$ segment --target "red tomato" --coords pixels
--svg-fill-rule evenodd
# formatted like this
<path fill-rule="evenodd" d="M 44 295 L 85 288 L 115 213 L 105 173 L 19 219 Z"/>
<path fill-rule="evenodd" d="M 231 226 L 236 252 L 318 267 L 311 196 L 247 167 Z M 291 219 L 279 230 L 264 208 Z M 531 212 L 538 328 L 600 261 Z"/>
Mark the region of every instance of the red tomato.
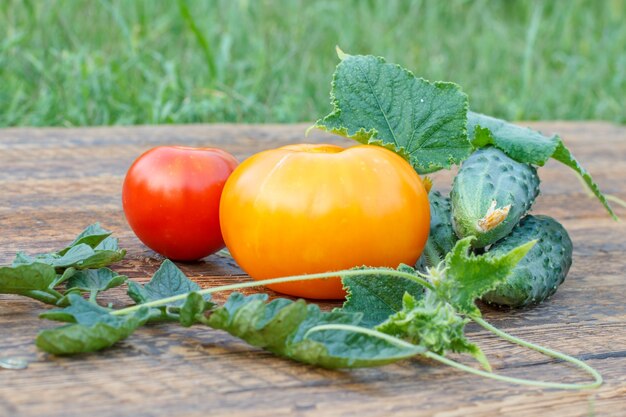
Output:
<path fill-rule="evenodd" d="M 396 267 L 401 263 L 412 265 L 418 260 L 428 237 L 430 220 L 429 202 L 421 180 L 409 163 L 395 153 L 378 146 L 358 146 L 346 149 L 332 145 L 293 145 L 259 153 L 246 160 L 235 170 L 225 186 L 220 207 L 220 221 L 225 242 L 235 260 L 253 278 L 258 280 L 300 274 L 335 271 L 362 265 Z M 291 295 L 319 299 L 342 299 L 345 295 L 339 278 L 334 278 L 270 285 L 270 289 Z"/>
<path fill-rule="evenodd" d="M 122 199 L 124 211 L 128 222 L 135 233 L 144 244 L 164 256 L 176 260 L 198 260 L 222 248 L 224 244 L 219 223 L 219 201 L 225 182 L 237 165 L 237 161 L 233 156 L 222 150 L 211 148 L 196 148 L 176 146 L 163 146 L 154 148 L 141 155 L 128 170 L 123 186 Z"/>

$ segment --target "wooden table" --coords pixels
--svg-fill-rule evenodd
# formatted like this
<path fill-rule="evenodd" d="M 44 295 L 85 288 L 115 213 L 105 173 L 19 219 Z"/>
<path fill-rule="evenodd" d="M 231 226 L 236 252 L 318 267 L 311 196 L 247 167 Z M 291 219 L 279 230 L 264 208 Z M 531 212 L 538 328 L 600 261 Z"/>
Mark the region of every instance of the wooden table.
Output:
<path fill-rule="evenodd" d="M 22 357 L 30 361 L 27 370 L 0 370 L 0 416 L 335 416 L 502 416 L 626 416 L 626 224 L 612 221 L 597 202 L 587 196 L 575 176 L 559 164 L 552 162 L 540 170 L 542 193 L 534 212 L 552 215 L 565 224 L 575 244 L 574 264 L 565 283 L 551 300 L 531 310 L 504 312 L 482 307 L 488 320 L 513 334 L 584 359 L 603 374 L 606 383 L 596 391 L 573 392 L 515 386 L 484 379 L 418 359 L 379 368 L 348 371 L 323 370 L 283 360 L 249 346 L 223 332 L 200 327 L 186 329 L 168 324 L 145 327 L 115 348 L 100 353 L 66 358 L 52 357 L 37 350 L 33 343 L 37 330 L 55 325 L 36 316 L 48 306 L 16 296 L 0 296 L 0 357 Z M 192 125 L 171 127 L 16 129 L 0 129 L 0 263 L 9 263 L 16 251 L 39 252 L 59 249 L 87 224 L 98 221 L 113 231 L 129 254 L 115 269 L 145 283 L 163 259 L 141 245 L 126 225 L 120 203 L 121 182 L 130 163 L 144 150 L 163 143 L 223 147 L 241 160 L 257 151 L 303 140 L 307 125 Z M 549 122 L 530 124 L 546 132 L 559 132 L 606 192 L 626 200 L 626 128 L 604 123 L 573 123 Z M 496 371 L 513 376 L 573 382 L 586 377 L 575 369 L 507 343 L 473 326 L 469 336 L 483 347 Z M 202 262 L 182 265 L 182 269 L 203 287 L 236 282 L 248 279 L 232 260 L 214 255 Z M 129 303 L 124 289 L 114 289 L 102 300 L 120 306 Z M 343 139 L 314 132 L 305 140 L 350 143 Z M 437 188 L 449 189 L 451 172 L 434 175 Z M 615 207 L 619 215 L 626 220 L 626 209 Z"/>

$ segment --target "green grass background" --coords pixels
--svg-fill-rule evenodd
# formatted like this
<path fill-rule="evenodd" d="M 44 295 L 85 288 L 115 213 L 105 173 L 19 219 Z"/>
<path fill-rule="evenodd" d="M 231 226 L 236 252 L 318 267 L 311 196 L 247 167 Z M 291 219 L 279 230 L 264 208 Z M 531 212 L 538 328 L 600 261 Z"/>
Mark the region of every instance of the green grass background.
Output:
<path fill-rule="evenodd" d="M 415 74 L 431 80 L 448 80 L 458 82 L 470 97 L 471 108 L 508 119 L 601 119 L 625 123 L 626 115 L 626 0 L 491 0 L 410 1 L 406 0 L 274 0 L 208 0 L 204 1 L 132 0 L 0 0 L 0 126 L 91 125 L 209 122 L 292 122 L 313 120 L 329 112 L 330 77 L 338 60 L 333 49 L 337 44 L 348 53 L 377 54 L 411 69 Z"/>

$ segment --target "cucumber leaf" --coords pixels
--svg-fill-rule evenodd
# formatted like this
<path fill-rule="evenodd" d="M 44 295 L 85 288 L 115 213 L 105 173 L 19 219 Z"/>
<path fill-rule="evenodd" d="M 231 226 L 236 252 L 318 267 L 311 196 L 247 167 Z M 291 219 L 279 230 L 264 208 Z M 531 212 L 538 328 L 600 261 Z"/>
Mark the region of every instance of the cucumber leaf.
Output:
<path fill-rule="evenodd" d="M 549 158 L 553 158 L 572 169 L 581 176 L 589 189 L 598 199 L 614 220 L 618 219 L 604 195 L 589 173 L 580 164 L 565 145 L 560 137 L 554 135 L 549 137 L 531 129 L 515 125 L 502 120 L 469 111 L 467 125 L 469 138 L 473 146 L 477 148 L 488 146 L 495 146 L 517 161 L 539 166 L 543 166 Z"/>
<path fill-rule="evenodd" d="M 440 297 L 452 305 L 458 312 L 472 316 L 473 315 L 480 317 L 480 311 L 475 304 L 475 300 L 479 298 L 505 280 L 517 264 L 537 242 L 532 241 L 522 245 L 502 255 L 494 256 L 490 254 L 478 255 L 471 253 L 471 243 L 474 237 L 469 237 L 459 240 L 445 260 L 445 267 L 441 270 L 433 270 L 433 282 Z"/>
<path fill-rule="evenodd" d="M 208 323 L 211 327 L 224 330 L 254 346 L 261 347 L 275 354 L 301 362 L 329 368 L 358 367 L 376 366 L 407 358 L 426 351 L 420 347 L 399 347 L 379 338 L 343 330 L 321 330 L 306 336 L 307 331 L 318 325 L 329 324 L 341 324 L 358 325 L 361 319 L 361 314 L 340 311 L 322 312 L 317 305 L 311 304 L 307 305 L 303 300 L 293 301 L 285 299 L 277 299 L 268 303 L 266 294 L 256 294 L 248 297 L 233 292 L 224 306 L 214 311 L 209 318 Z"/>
<path fill-rule="evenodd" d="M 478 347 L 467 340 L 464 333 L 465 326 L 470 320 L 459 315 L 452 305 L 444 301 L 433 292 L 428 291 L 426 296 L 418 299 L 407 293 L 402 298 L 403 308 L 375 328 L 379 331 L 406 340 L 441 355 L 449 351 L 460 353 L 468 353 L 474 356 L 485 368 L 491 369 L 484 354 Z"/>
<path fill-rule="evenodd" d="M 145 307 L 132 314 L 121 316 L 113 316 L 109 310 L 98 306 L 85 300 L 77 294 L 68 295 L 70 306 L 61 310 L 54 310 L 42 314 L 41 317 L 61 321 L 70 322 L 71 324 L 45 330 L 39 333 L 36 339 L 37 347 L 49 353 L 60 355 L 81 353 L 97 351 L 106 348 L 127 337 L 147 321 L 150 311 Z"/>
<path fill-rule="evenodd" d="M 358 276 L 341 276 L 342 282 L 347 292 L 347 296 L 341 311 L 346 312 L 361 312 L 363 316 L 360 325 L 367 327 L 372 327 L 384 321 L 391 315 L 403 309 L 402 298 L 405 292 L 418 299 L 423 296 L 424 288 L 419 284 L 411 280 L 381 273 L 373 275 L 371 273 Z M 407 265 L 402 265 L 397 269 L 410 274 L 415 274 L 415 270 Z"/>
<path fill-rule="evenodd" d="M 397 65 L 385 62 L 383 58 L 371 56 L 353 56 L 344 54 L 334 74 L 331 93 L 333 112 L 316 122 L 315 127 L 353 139 L 365 144 L 376 144 L 392 150 L 406 158 L 419 173 L 433 172 L 460 162 L 471 153 L 471 145 L 467 138 L 466 126 L 468 101 L 467 97 L 456 84 L 444 82 L 431 82 L 416 77 L 409 71 Z"/>
<path fill-rule="evenodd" d="M 617 216 L 614 212 L 606 198 L 597 185 L 588 171 L 580 165 L 580 164 L 565 145 L 559 137 L 559 142 L 555 152 L 552 156 L 554 159 L 573 169 L 576 173 L 580 175 L 589 189 L 601 203 L 614 220 L 618 220 Z"/>

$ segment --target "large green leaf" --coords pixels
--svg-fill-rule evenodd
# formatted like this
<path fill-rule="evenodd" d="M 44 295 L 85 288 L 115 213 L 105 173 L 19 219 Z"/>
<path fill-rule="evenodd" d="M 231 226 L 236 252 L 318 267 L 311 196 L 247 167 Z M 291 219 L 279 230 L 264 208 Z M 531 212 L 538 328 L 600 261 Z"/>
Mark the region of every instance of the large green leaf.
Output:
<path fill-rule="evenodd" d="M 207 323 L 214 328 L 222 329 L 252 345 L 260 347 L 279 355 L 302 362 L 330 368 L 377 366 L 407 358 L 425 351 L 422 347 L 400 347 L 380 338 L 344 330 L 319 330 L 306 337 L 308 331 L 316 326 L 327 324 L 337 324 L 358 325 L 361 319 L 361 314 L 340 311 L 322 312 L 316 304 L 307 305 L 303 300 L 294 301 L 279 298 L 266 303 L 267 295 L 259 294 L 247 297 L 233 292 L 225 305 L 212 313 Z"/>
<path fill-rule="evenodd" d="M 569 167 L 582 177 L 585 183 L 591 191 L 598 199 L 613 218 L 617 218 L 604 195 L 589 173 L 580 164 L 565 145 L 560 137 L 554 135 L 549 137 L 531 129 L 515 125 L 502 120 L 469 111 L 467 125 L 469 138 L 473 146 L 477 148 L 488 146 L 496 146 L 513 159 L 520 162 L 543 166 L 550 157 Z"/>
<path fill-rule="evenodd" d="M 456 84 L 444 82 L 430 82 L 416 77 L 409 71 L 395 64 L 387 63 L 382 58 L 371 56 L 354 56 L 346 55 L 337 67 L 333 78 L 331 96 L 333 112 L 316 122 L 316 127 L 354 139 L 365 144 L 378 144 L 393 150 L 407 158 L 416 170 L 421 173 L 431 172 L 458 163 L 467 157 L 471 151 L 471 145 L 467 138 L 466 126 L 467 118 L 467 97 Z"/>

